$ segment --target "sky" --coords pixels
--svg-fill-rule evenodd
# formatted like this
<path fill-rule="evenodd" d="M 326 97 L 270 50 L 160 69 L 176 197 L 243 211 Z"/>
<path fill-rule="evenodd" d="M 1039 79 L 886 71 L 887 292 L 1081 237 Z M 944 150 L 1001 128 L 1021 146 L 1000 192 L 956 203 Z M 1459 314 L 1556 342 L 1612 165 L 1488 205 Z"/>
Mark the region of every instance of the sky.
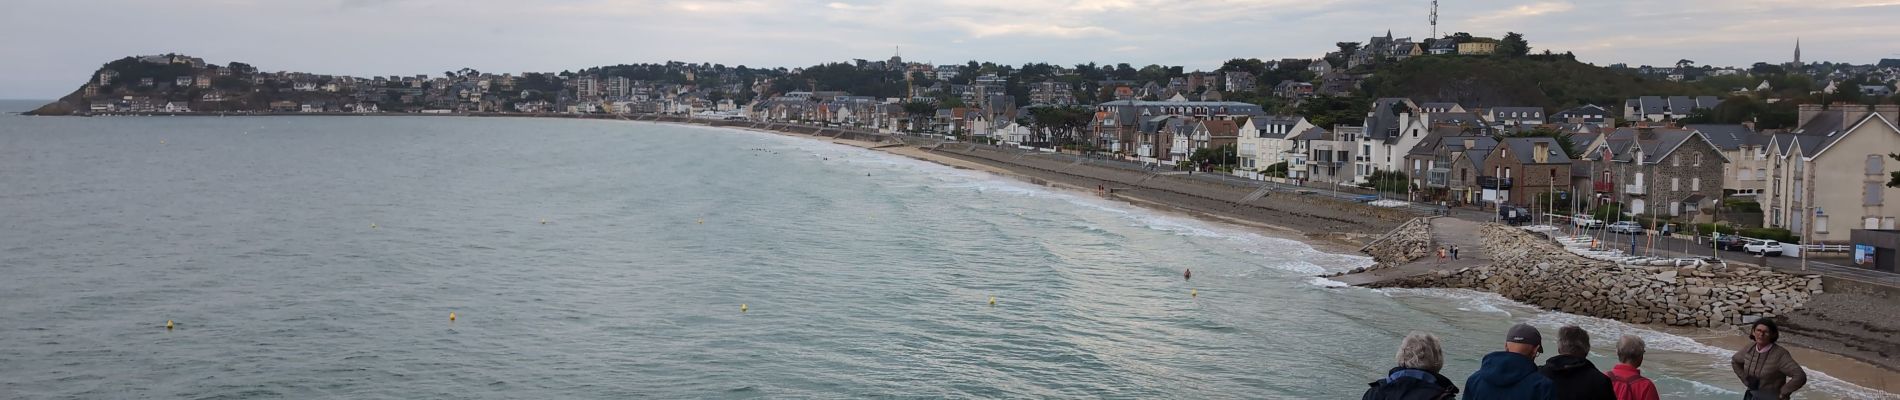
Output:
<path fill-rule="evenodd" d="M 906 60 L 948 64 L 977 60 L 1020 65 L 1027 62 L 1164 64 L 1211 70 L 1230 58 L 1312 58 L 1334 49 L 1336 41 L 1363 41 L 1391 30 L 1396 37 L 1429 38 L 1429 0 L 434 0 L 6 0 L 0 19 L 0 98 L 51 99 L 75 90 L 100 64 L 129 55 L 182 53 L 220 64 L 240 60 L 264 70 L 364 76 L 434 74 L 466 67 L 487 72 L 555 72 L 601 65 L 677 60 L 757 67 L 796 67 L 855 59 L 886 59 L 899 51 Z M 1672 65 L 1680 58 L 1717 66 L 1790 61 L 1797 36 L 1801 39 L 1804 60 L 1867 63 L 1900 56 L 1900 0 L 1443 0 L 1439 6 L 1438 33 L 1463 32 L 1498 38 L 1511 31 L 1524 33 L 1534 51 L 1573 51 L 1584 62 Z"/>

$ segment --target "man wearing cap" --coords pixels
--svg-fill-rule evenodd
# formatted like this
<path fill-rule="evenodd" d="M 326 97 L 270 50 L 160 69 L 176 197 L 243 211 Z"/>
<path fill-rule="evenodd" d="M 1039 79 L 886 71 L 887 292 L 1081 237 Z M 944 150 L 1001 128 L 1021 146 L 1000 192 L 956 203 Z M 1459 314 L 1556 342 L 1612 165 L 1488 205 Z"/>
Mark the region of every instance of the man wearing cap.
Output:
<path fill-rule="evenodd" d="M 1505 350 L 1491 353 L 1483 357 L 1480 368 L 1466 380 L 1464 400 L 1511 399 L 1554 399 L 1553 383 L 1539 371 L 1534 359 L 1541 351 L 1541 336 L 1537 329 L 1529 325 L 1520 323 L 1508 329 Z"/>

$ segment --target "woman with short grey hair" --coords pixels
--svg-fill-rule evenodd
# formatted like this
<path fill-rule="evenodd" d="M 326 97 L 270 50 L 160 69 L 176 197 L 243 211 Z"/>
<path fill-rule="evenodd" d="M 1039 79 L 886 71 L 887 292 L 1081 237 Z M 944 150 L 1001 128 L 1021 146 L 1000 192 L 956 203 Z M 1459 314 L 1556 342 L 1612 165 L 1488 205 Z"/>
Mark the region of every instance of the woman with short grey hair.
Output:
<path fill-rule="evenodd" d="M 1397 366 L 1391 369 L 1385 378 L 1370 383 L 1362 399 L 1367 400 L 1398 399 L 1454 399 L 1459 391 L 1450 379 L 1438 373 L 1444 364 L 1442 348 L 1435 336 L 1425 332 L 1413 331 L 1402 339 L 1395 357 Z"/>

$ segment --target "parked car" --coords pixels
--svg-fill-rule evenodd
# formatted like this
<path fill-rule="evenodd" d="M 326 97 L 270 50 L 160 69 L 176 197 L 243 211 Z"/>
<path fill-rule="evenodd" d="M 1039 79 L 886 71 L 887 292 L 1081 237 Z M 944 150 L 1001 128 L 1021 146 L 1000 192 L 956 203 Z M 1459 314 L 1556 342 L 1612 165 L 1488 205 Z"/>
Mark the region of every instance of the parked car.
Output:
<path fill-rule="evenodd" d="M 1367 203 L 1381 199 L 1378 195 L 1366 194 L 1368 195 L 1359 195 L 1352 198 L 1352 201 L 1363 203 Z"/>
<path fill-rule="evenodd" d="M 1770 240 L 1760 240 L 1758 241 L 1752 241 L 1744 245 L 1744 252 L 1751 254 L 1760 254 L 1779 257 L 1782 253 L 1782 246 L 1778 241 Z"/>
<path fill-rule="evenodd" d="M 1742 251 L 1746 243 L 1741 237 L 1733 235 L 1718 235 L 1713 239 L 1715 247 L 1721 250 L 1732 251 Z"/>
<path fill-rule="evenodd" d="M 1533 220 L 1532 214 L 1526 208 L 1505 205 L 1498 208 L 1498 214 L 1499 220 L 1506 224 L 1513 225 L 1528 223 Z"/>
<path fill-rule="evenodd" d="M 1607 229 L 1611 232 L 1615 233 L 1636 234 L 1644 232 L 1644 228 L 1635 222 L 1631 221 L 1619 221 L 1608 225 Z"/>
<path fill-rule="evenodd" d="M 1572 222 L 1575 226 L 1588 229 L 1596 229 L 1604 227 L 1604 221 L 1596 219 L 1586 214 L 1576 214 L 1572 216 Z"/>

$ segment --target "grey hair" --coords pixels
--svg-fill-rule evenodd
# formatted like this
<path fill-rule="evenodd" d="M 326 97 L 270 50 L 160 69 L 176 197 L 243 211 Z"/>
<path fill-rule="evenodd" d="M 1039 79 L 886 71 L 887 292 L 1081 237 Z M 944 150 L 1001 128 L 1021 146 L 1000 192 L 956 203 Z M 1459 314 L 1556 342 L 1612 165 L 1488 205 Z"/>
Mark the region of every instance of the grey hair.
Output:
<path fill-rule="evenodd" d="M 1591 346 L 1588 333 L 1581 328 L 1573 325 L 1568 325 L 1560 328 L 1558 332 L 1558 354 L 1582 357 L 1587 357 Z"/>
<path fill-rule="evenodd" d="M 1403 338 L 1396 355 L 1397 367 L 1417 369 L 1433 372 L 1439 372 L 1443 365 L 1443 353 L 1438 340 L 1431 334 L 1419 331 L 1413 331 Z"/>
<path fill-rule="evenodd" d="M 1631 335 L 1623 335 L 1619 341 L 1616 353 L 1619 362 L 1627 363 L 1634 360 L 1638 360 L 1643 358 L 1646 351 L 1646 343 L 1639 337 Z"/>

